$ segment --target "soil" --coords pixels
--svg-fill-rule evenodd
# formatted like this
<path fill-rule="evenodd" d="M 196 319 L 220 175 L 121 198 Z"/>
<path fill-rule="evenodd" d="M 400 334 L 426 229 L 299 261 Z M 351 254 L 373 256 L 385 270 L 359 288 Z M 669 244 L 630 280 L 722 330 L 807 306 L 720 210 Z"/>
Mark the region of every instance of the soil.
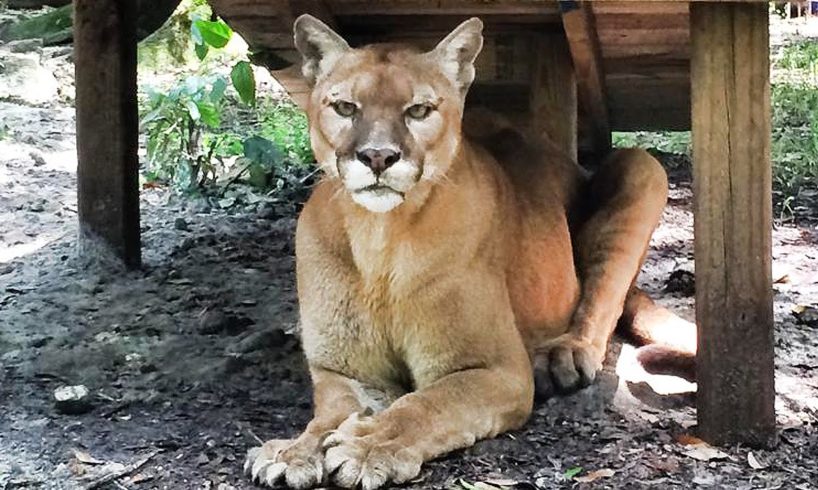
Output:
<path fill-rule="evenodd" d="M 0 149 L 0 488 L 255 489 L 241 471 L 245 451 L 264 439 L 296 436 L 312 414 L 310 387 L 298 340 L 293 248 L 294 216 L 259 206 L 221 208 L 209 199 L 180 197 L 162 188 L 144 188 L 141 199 L 144 268 L 135 272 L 87 267 L 74 259 L 77 235 L 73 109 L 63 100 L 36 107 L 0 101 L 0 128 L 9 127 Z M 781 442 L 773 450 L 695 447 L 694 386 L 678 378 L 646 375 L 634 360 L 633 347 L 615 340 L 596 384 L 582 392 L 539 404 L 526 427 L 426 464 L 419 478 L 405 487 L 415 489 L 468 488 L 476 482 L 525 489 L 683 487 L 818 489 L 818 327 L 798 323 L 792 307 L 818 304 L 818 230 L 813 219 L 804 219 L 774 229 L 777 411 Z M 671 176 L 671 197 L 638 282 L 657 299 L 691 320 L 693 313 L 689 287 L 665 289 L 672 272 L 693 269 L 691 192 L 688 161 L 664 154 Z M 54 389 L 77 384 L 89 388 L 88 404 L 69 416 L 54 403 Z M 585 484 L 572 476 L 600 478 Z"/>

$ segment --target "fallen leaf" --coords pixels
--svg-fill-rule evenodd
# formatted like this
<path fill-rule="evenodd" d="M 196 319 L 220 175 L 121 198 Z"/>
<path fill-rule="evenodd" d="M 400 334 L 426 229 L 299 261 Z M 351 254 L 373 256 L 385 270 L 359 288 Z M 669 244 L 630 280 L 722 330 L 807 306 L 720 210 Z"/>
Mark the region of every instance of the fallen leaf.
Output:
<path fill-rule="evenodd" d="M 705 444 L 705 442 L 701 439 L 692 435 L 685 433 L 683 433 L 676 436 L 676 440 L 679 444 L 687 446 L 692 445 Z"/>
<path fill-rule="evenodd" d="M 571 479 L 583 471 L 583 467 L 573 467 L 571 468 L 570 468 L 564 472 L 563 476 L 566 480 L 570 480 Z"/>
<path fill-rule="evenodd" d="M 649 457 L 649 465 L 658 470 L 667 473 L 676 473 L 679 469 L 679 462 L 677 458 L 671 456 L 669 457 L 661 458 L 657 456 Z"/>
<path fill-rule="evenodd" d="M 818 327 L 818 308 L 814 306 L 804 305 L 798 305 L 792 308 L 792 313 L 796 318 L 798 323 L 812 327 Z"/>
<path fill-rule="evenodd" d="M 749 452 L 747 456 L 747 460 L 750 467 L 754 469 L 759 470 L 763 469 L 767 466 L 759 462 L 758 460 L 752 452 Z"/>
<path fill-rule="evenodd" d="M 606 478 L 611 477 L 615 475 L 615 471 L 610 469 L 605 468 L 591 472 L 586 475 L 582 476 L 575 476 L 574 481 L 585 483 L 593 482 L 601 478 Z"/>
<path fill-rule="evenodd" d="M 477 482 L 473 484 L 466 481 L 467 480 L 459 479 L 457 483 L 466 490 L 503 490 L 498 487 L 489 484 L 484 482 Z"/>
<path fill-rule="evenodd" d="M 790 278 L 789 274 L 785 274 L 776 279 L 772 282 L 775 284 L 785 284 L 790 282 Z"/>
<path fill-rule="evenodd" d="M 683 455 L 702 461 L 708 461 L 729 458 L 729 455 L 716 448 L 711 446 L 706 443 L 695 444 L 686 446 L 687 449 L 683 452 Z"/>
<path fill-rule="evenodd" d="M 75 459 L 79 462 L 85 464 L 96 465 L 105 464 L 105 461 L 100 460 L 91 456 L 89 453 L 74 449 L 72 451 Z"/>

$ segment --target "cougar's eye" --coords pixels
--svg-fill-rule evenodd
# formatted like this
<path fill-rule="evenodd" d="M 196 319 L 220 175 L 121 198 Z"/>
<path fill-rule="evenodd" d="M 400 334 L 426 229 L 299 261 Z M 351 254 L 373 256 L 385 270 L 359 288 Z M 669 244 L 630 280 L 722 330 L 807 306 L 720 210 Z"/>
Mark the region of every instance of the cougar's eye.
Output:
<path fill-rule="evenodd" d="M 406 111 L 407 116 L 413 119 L 420 120 L 424 119 L 429 116 L 429 115 L 433 109 L 430 105 L 426 104 L 416 104 L 409 107 Z"/>
<path fill-rule="evenodd" d="M 357 107 L 354 103 L 346 101 L 337 101 L 331 104 L 337 114 L 343 117 L 352 117 L 355 113 L 357 111 Z"/>

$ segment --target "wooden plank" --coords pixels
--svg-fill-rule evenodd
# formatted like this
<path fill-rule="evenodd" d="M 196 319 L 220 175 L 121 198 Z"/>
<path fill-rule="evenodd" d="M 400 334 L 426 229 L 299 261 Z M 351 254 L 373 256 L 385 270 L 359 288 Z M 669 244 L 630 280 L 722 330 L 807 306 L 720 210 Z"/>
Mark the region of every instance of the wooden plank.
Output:
<path fill-rule="evenodd" d="M 700 436 L 712 443 L 769 446 L 775 439 L 772 284 L 771 279 L 771 202 L 769 49 L 768 4 L 697 4 L 691 5 L 692 58 L 691 62 L 694 174 L 696 304 L 698 329 L 698 419 Z"/>
<path fill-rule="evenodd" d="M 308 13 L 317 17 L 332 27 L 337 28 L 333 15 L 322 0 L 210 0 L 209 2 L 216 14 L 225 19 L 247 42 L 254 49 L 294 49 L 292 30 L 294 20 L 303 13 Z"/>
<path fill-rule="evenodd" d="M 598 39 L 602 46 L 613 44 L 617 45 L 640 46 L 657 44 L 664 45 L 686 45 L 689 41 L 689 32 L 687 26 L 677 28 L 673 28 L 655 29 L 651 28 L 645 29 L 626 29 L 622 28 L 606 29 L 597 28 Z"/>
<path fill-rule="evenodd" d="M 643 58 L 645 62 L 652 59 L 654 64 L 658 59 L 663 59 L 671 62 L 674 60 L 681 60 L 686 61 L 690 59 L 689 44 L 663 43 L 640 45 L 629 44 L 625 45 L 611 44 L 602 45 L 602 55 L 607 67 L 608 60 L 613 60 L 614 63 L 624 58 L 638 61 L 639 58 Z"/>
<path fill-rule="evenodd" d="M 689 16 L 687 12 L 670 15 L 664 14 L 659 15 L 642 13 L 600 13 L 598 10 L 598 5 L 594 3 L 594 12 L 598 31 L 613 29 L 653 29 L 658 30 L 683 28 L 689 31 Z"/>
<path fill-rule="evenodd" d="M 113 0 L 75 0 L 74 5 L 74 56 L 76 71 L 76 115 L 78 162 L 77 178 L 78 182 L 79 252 L 82 259 L 110 265 L 109 259 L 119 259 L 129 268 L 139 267 L 141 262 L 140 245 L 138 169 L 138 128 L 136 46 L 136 3 Z"/>
<path fill-rule="evenodd" d="M 675 15 L 688 13 L 688 3 L 685 1 L 653 1 L 607 0 L 603 1 L 599 0 L 593 0 L 593 10 L 596 15 L 611 14 L 628 14 L 651 15 Z"/>
<path fill-rule="evenodd" d="M 337 15 L 376 15 L 380 14 L 397 15 L 483 15 L 504 14 L 527 15 L 558 14 L 558 8 L 553 0 L 393 0 L 389 1 L 377 0 L 328 0 L 330 9 Z"/>
<path fill-rule="evenodd" d="M 563 24 L 571 55 L 576 78 L 579 103 L 591 126 L 591 135 L 596 156 L 601 158 L 611 150 L 611 134 L 603 70 L 593 13 L 587 2 L 561 1 Z"/>
<path fill-rule="evenodd" d="M 531 126 L 536 131 L 545 133 L 559 147 L 575 160 L 577 159 L 577 100 L 576 81 L 571 64 L 571 57 L 565 37 L 561 34 L 539 35 L 533 41 L 533 60 L 530 95 Z"/>
<path fill-rule="evenodd" d="M 405 35 L 409 32 L 417 33 L 432 32 L 437 34 L 442 33 L 448 34 L 457 25 L 473 16 L 468 14 L 441 14 L 429 15 L 415 14 L 411 15 L 379 14 L 361 15 L 344 13 L 336 16 L 337 20 L 342 32 L 354 35 Z M 497 33 L 520 33 L 528 31 L 537 32 L 550 27 L 556 32 L 560 27 L 561 18 L 557 12 L 550 14 L 534 14 L 522 16 L 502 14 L 479 16 L 484 24 L 486 32 Z"/>
<path fill-rule="evenodd" d="M 676 106 L 663 106 L 651 105 L 649 106 L 627 106 L 621 107 L 613 106 L 611 110 L 612 116 L 611 123 L 612 131 L 688 131 L 691 127 L 691 118 L 689 106 L 680 107 Z"/>

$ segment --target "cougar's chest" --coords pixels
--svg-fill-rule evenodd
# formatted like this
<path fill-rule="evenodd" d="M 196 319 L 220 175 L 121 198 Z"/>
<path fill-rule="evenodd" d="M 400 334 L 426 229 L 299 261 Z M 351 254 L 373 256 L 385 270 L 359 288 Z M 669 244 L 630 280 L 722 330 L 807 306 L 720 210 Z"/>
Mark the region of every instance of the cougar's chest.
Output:
<path fill-rule="evenodd" d="M 324 307 L 334 312 L 335 320 L 327 323 L 307 348 L 309 357 L 320 357 L 320 364 L 358 380 L 365 386 L 373 387 L 387 392 L 404 391 L 412 388 L 411 369 L 406 365 L 399 318 L 407 307 L 405 302 L 407 283 L 414 271 L 406 270 L 402 256 L 406 253 L 386 240 L 382 229 L 370 228 L 349 241 L 353 262 L 350 273 L 345 279 L 343 284 L 335 284 L 332 288 L 342 288 L 347 292 L 345 301 Z"/>

